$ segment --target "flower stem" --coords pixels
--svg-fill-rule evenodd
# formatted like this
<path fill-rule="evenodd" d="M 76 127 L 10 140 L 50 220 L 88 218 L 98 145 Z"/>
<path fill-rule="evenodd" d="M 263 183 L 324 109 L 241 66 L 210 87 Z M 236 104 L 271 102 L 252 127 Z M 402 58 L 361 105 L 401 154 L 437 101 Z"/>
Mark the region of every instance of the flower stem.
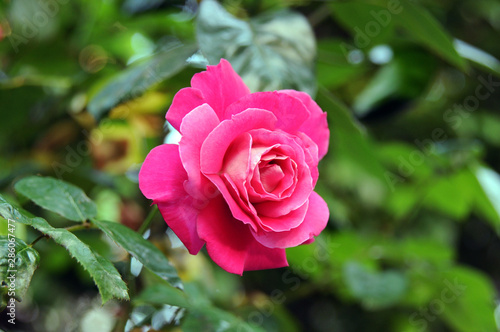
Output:
<path fill-rule="evenodd" d="M 63 228 L 71 232 L 79 230 L 92 228 L 93 226 L 90 222 L 86 221 L 84 223 L 67 227 Z"/>
<path fill-rule="evenodd" d="M 151 210 L 143 223 L 140 227 L 138 231 L 139 234 L 143 235 L 150 226 L 151 223 L 154 217 L 158 211 L 158 207 L 155 205 Z"/>
<path fill-rule="evenodd" d="M 41 234 L 41 235 L 37 237 L 34 241 L 33 241 L 28 245 L 31 247 L 35 244 L 40 240 L 43 238 L 47 237 L 47 235 L 43 234 Z"/>
<path fill-rule="evenodd" d="M 64 229 L 70 232 L 71 232 L 84 229 L 88 229 L 94 227 L 90 222 L 86 221 L 81 224 L 65 227 Z M 50 236 L 46 234 L 42 234 L 36 238 L 33 242 L 31 242 L 29 246 L 31 247 L 43 238 L 49 238 Z"/>

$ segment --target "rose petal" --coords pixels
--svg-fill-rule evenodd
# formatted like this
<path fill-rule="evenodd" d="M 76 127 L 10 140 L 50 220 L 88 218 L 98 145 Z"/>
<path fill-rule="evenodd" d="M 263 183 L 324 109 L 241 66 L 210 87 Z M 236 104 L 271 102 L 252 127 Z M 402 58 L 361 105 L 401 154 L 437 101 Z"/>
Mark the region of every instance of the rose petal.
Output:
<path fill-rule="evenodd" d="M 162 215 L 167 224 L 178 237 L 188 250 L 190 254 L 197 254 L 204 244 L 198 235 L 196 228 L 196 222 L 199 211 L 193 207 L 193 198 L 189 196 L 184 196 L 183 198 L 176 201 L 168 201 L 164 202 L 160 201 L 157 204 Z"/>
<path fill-rule="evenodd" d="M 314 100 L 306 93 L 293 90 L 279 90 L 279 92 L 299 99 L 310 113 L 310 117 L 304 122 L 302 124 L 298 130 L 303 132 L 307 135 L 317 144 L 319 157 L 320 161 L 325 156 L 328 150 L 330 133 L 327 121 L 327 113 L 323 112 Z"/>
<path fill-rule="evenodd" d="M 297 166 L 295 162 L 289 158 L 288 158 L 278 163 L 284 172 L 284 177 L 279 184 L 275 191 L 280 198 L 285 198 L 290 196 L 293 192 L 293 190 L 296 184 L 297 178 Z"/>
<path fill-rule="evenodd" d="M 254 239 L 252 239 L 247 249 L 247 255 L 244 268 L 244 271 L 260 270 L 284 267 L 289 266 L 286 258 L 286 252 L 284 249 L 274 248 L 276 249 L 271 249 L 262 245 Z"/>
<path fill-rule="evenodd" d="M 272 130 L 276 121 L 276 117 L 269 111 L 257 109 L 248 109 L 238 114 L 234 115 L 231 119 L 222 121 L 208 136 L 202 146 L 201 151 L 201 170 L 205 175 L 210 174 L 217 174 L 222 168 L 223 161 L 226 155 L 226 152 L 230 144 L 240 135 L 253 129 L 264 128 Z"/>
<path fill-rule="evenodd" d="M 309 118 L 309 112 L 300 100 L 285 93 L 279 93 L 275 91 L 273 92 L 259 92 L 244 96 L 236 102 L 230 105 L 226 110 L 224 116 L 226 119 L 247 109 L 252 108 L 267 110 L 273 113 L 277 119 L 276 127 L 294 135 L 300 127 Z"/>
<path fill-rule="evenodd" d="M 166 119 L 177 131 L 181 132 L 181 124 L 184 117 L 190 112 L 197 107 L 205 103 L 205 100 L 201 91 L 196 89 L 190 88 L 183 88 L 177 92 L 173 99 L 172 103 L 168 110 L 166 114 Z"/>
<path fill-rule="evenodd" d="M 250 201 L 255 204 L 267 201 L 279 201 L 290 196 L 293 192 L 295 185 L 297 176 L 296 175 L 295 170 L 292 164 L 293 163 L 289 158 L 284 161 L 287 165 L 281 167 L 284 172 L 284 178 L 280 182 L 277 188 L 275 188 L 275 193 L 267 193 L 260 180 L 260 171 L 258 167 L 255 168 L 250 180 L 245 184 L 246 186 Z"/>
<path fill-rule="evenodd" d="M 252 143 L 252 137 L 247 133 L 243 133 L 233 141 L 226 152 L 227 159 L 224 164 L 222 170 L 216 174 L 203 176 L 211 180 L 222 194 L 227 202 L 234 217 L 244 222 L 256 228 L 257 218 L 256 212 L 249 202 L 248 195 L 245 185 L 247 175 L 249 171 L 250 157 L 250 151 Z"/>
<path fill-rule="evenodd" d="M 313 243 L 315 240 L 315 238 L 313 237 L 309 239 L 302 243 L 301 245 L 305 245 Z"/>
<path fill-rule="evenodd" d="M 313 181 L 313 186 L 315 186 L 319 176 L 318 165 L 319 162 L 318 157 L 318 148 L 316 144 L 306 134 L 299 132 L 296 139 L 297 143 L 303 147 L 305 156 L 305 161 L 308 166 L 310 170 Z"/>
<path fill-rule="evenodd" d="M 312 192 L 309 198 L 309 204 L 306 215 L 303 222 L 299 226 L 288 231 L 278 232 L 252 232 L 256 240 L 265 246 L 271 248 L 284 248 L 293 247 L 301 244 L 318 235 L 326 226 L 329 216 L 329 212 L 327 204 L 324 201 L 317 193 Z"/>
<path fill-rule="evenodd" d="M 211 200 L 207 206 L 199 213 L 197 221 L 197 229 L 200 236 L 206 243 L 207 251 L 211 258 L 221 267 L 228 272 L 242 275 L 243 271 L 247 270 L 266 269 L 288 266 L 286 259 L 286 255 L 284 249 L 273 249 L 267 248 L 258 243 L 251 234 L 248 227 L 239 221 L 233 218 L 227 205 L 221 196 Z"/>
<path fill-rule="evenodd" d="M 200 161 L 202 173 L 216 185 L 226 200 L 234 216 L 243 222 L 250 225 L 255 229 L 257 222 L 256 212 L 252 208 L 249 203 L 242 200 L 242 197 L 248 201 L 248 196 L 243 187 L 242 192 L 240 196 L 238 188 L 227 174 L 223 172 L 223 162 L 230 164 L 229 160 L 233 158 L 239 158 L 244 155 L 235 155 L 233 151 L 229 151 L 231 144 L 239 137 L 244 140 L 247 136 L 241 135 L 253 129 L 262 128 L 273 129 L 276 118 L 271 112 L 257 109 L 249 109 L 235 115 L 229 120 L 222 121 L 208 136 L 201 148 L 201 157 Z M 247 173 L 248 161 L 244 160 L 243 172 Z M 247 178 L 249 174 L 242 174 L 240 178 Z M 228 178 L 222 178 L 223 175 Z"/>
<path fill-rule="evenodd" d="M 277 155 L 289 157 L 297 167 L 293 179 L 293 185 L 289 188 L 283 191 L 280 200 L 276 201 L 272 200 L 260 202 L 259 198 L 253 202 L 259 216 L 275 217 L 274 218 L 287 214 L 303 205 L 308 198 L 314 187 L 311 172 L 306 162 L 306 152 L 304 149 L 303 143 L 297 136 L 289 134 L 280 130 L 273 131 L 261 128 L 253 130 L 249 133 L 252 135 L 255 146 L 274 146 L 273 150 L 252 149 L 252 154 L 256 151 L 265 153 L 269 152 Z M 252 183 L 256 193 L 264 194 L 261 188 L 260 179 L 252 178 Z M 256 157 L 252 156 L 252 166 L 255 162 Z M 294 179 L 297 175 L 297 180 Z"/>
<path fill-rule="evenodd" d="M 284 198 L 289 197 L 292 192 L 296 182 L 296 163 L 289 158 L 296 154 L 292 148 L 278 143 L 271 145 L 273 140 L 266 142 L 261 142 L 256 144 L 263 144 L 263 146 L 253 146 L 251 150 L 251 158 L 250 175 L 249 180 L 246 186 L 250 199 L 253 203 L 257 203 L 267 201 L 278 201 Z M 282 170 L 284 177 L 272 193 L 267 192 L 261 182 L 261 172 L 258 166 L 268 164 L 272 159 Z M 250 132 L 255 134 L 261 130 L 255 130 Z M 265 132 L 270 132 L 264 129 Z M 259 140 L 258 134 L 256 137 Z"/>
<path fill-rule="evenodd" d="M 196 108 L 184 117 L 181 126 L 181 130 L 183 134 L 182 138 L 179 144 L 179 152 L 182 163 L 187 172 L 189 180 L 185 187 L 188 192 L 193 196 L 203 200 L 205 194 L 203 189 L 207 186 L 208 181 L 200 171 L 200 155 L 201 147 L 206 138 L 209 134 L 220 122 L 217 116 L 211 107 L 207 104 L 203 104 Z"/>
<path fill-rule="evenodd" d="M 241 78 L 233 69 L 230 63 L 226 59 L 221 59 L 220 63 L 215 66 L 207 66 L 207 70 L 194 75 L 191 81 L 191 88 L 184 88 L 178 91 L 174 98 L 166 116 L 167 121 L 177 130 L 183 134 L 180 127 L 184 117 L 195 108 L 207 102 L 213 109 L 220 120 L 224 119 L 224 111 L 230 104 L 236 101 L 240 98 L 250 93 L 250 91 Z"/>
<path fill-rule="evenodd" d="M 193 206 L 192 198 L 185 191 L 183 185 L 187 178 L 187 174 L 183 167 L 179 156 L 178 145 L 165 144 L 156 147 L 148 154 L 139 173 L 139 185 L 140 189 L 146 197 L 152 199 L 155 204 L 157 204 L 166 222 L 187 248 L 191 254 L 195 254 L 200 250 L 204 243 L 198 236 L 196 230 L 196 220 L 198 212 Z"/>
<path fill-rule="evenodd" d="M 279 167 L 280 171 L 283 176 L 280 176 L 280 181 L 276 185 L 273 190 L 272 194 L 280 198 L 284 198 L 289 197 L 293 190 L 292 186 L 296 183 L 297 173 L 296 175 L 297 165 L 294 161 L 287 157 L 287 158 L 282 160 L 278 159 L 275 160 L 275 165 Z M 260 171 L 261 175 L 260 176 L 262 180 L 262 171 Z"/>
<path fill-rule="evenodd" d="M 218 189 L 224 198 L 228 206 L 233 217 L 245 224 L 248 224 L 252 229 L 257 230 L 257 227 L 260 222 L 255 209 L 248 199 L 248 196 L 242 196 L 239 191 L 237 186 L 226 173 L 219 175 L 206 175 Z"/>
<path fill-rule="evenodd" d="M 307 212 L 308 211 L 309 201 L 306 201 L 303 205 L 287 214 L 276 218 L 272 218 L 263 216 L 260 216 L 261 223 L 262 227 L 265 231 L 276 232 L 281 232 L 288 231 L 299 226 L 303 222 Z"/>
<path fill-rule="evenodd" d="M 260 180 L 266 192 L 271 193 L 274 191 L 280 182 L 285 176 L 280 166 L 276 164 L 268 164 L 260 169 Z"/>
<path fill-rule="evenodd" d="M 207 66 L 207 70 L 203 72 L 195 74 L 191 81 L 191 86 L 196 89 L 200 90 L 203 95 L 204 99 L 215 111 L 222 121 L 225 110 L 228 106 L 244 96 L 250 94 L 250 90 L 244 83 L 240 76 L 234 71 L 230 63 L 226 59 L 221 59 L 220 63 L 215 66 Z"/>
<path fill-rule="evenodd" d="M 221 171 L 229 175 L 237 185 L 242 186 L 246 180 L 248 176 L 250 169 L 250 164 L 252 141 L 252 136 L 248 133 L 243 133 L 232 142 L 230 146 L 226 152 L 226 160 Z"/>
<path fill-rule="evenodd" d="M 183 183 L 186 178 L 186 172 L 183 167 L 179 157 L 178 145 L 167 144 L 163 144 L 152 149 L 147 156 L 139 172 L 139 187 L 144 196 L 154 200 L 161 199 L 166 200 L 171 199 L 176 200 L 180 197 L 186 195 L 183 185 Z"/>
<path fill-rule="evenodd" d="M 302 165 L 297 169 L 298 174 L 297 181 L 293 189 L 293 192 L 288 198 L 285 194 L 285 198 L 278 201 L 266 201 L 254 204 L 254 206 L 257 211 L 259 216 L 278 217 L 287 214 L 304 204 L 304 203 L 308 198 L 314 188 L 310 170 L 307 165 Z M 284 193 L 288 193 L 286 189 Z"/>

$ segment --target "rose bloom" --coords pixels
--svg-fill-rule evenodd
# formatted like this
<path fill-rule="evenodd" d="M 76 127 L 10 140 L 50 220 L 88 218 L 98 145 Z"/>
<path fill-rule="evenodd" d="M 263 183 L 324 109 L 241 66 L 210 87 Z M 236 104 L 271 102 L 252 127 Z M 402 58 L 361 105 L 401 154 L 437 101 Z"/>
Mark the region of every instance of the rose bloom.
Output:
<path fill-rule="evenodd" d="M 181 89 L 175 96 L 166 116 L 167 121 L 183 135 L 178 145 L 164 144 L 154 148 L 147 156 L 139 174 L 139 186 L 143 194 L 157 204 L 165 221 L 192 254 L 197 254 L 204 244 L 210 257 L 226 271 L 242 275 L 243 271 L 283 267 L 288 265 L 284 249 L 311 242 L 325 227 L 329 217 L 328 207 L 322 198 L 313 190 L 318 178 L 318 162 L 328 151 L 329 131 L 325 114 L 308 94 L 292 90 L 252 93 L 227 61 L 223 59 L 217 66 L 208 66 L 207 71 L 193 75 L 190 88 Z"/>

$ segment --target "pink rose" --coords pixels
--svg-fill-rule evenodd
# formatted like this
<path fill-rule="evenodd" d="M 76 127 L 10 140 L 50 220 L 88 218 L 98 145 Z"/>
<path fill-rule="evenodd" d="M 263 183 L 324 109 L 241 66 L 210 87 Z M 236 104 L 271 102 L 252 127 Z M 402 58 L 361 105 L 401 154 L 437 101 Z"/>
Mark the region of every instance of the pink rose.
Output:
<path fill-rule="evenodd" d="M 185 245 L 191 254 L 196 254 L 205 243 L 210 257 L 226 271 L 240 275 L 246 270 L 257 270 L 287 266 L 285 248 L 311 242 L 326 226 L 329 216 L 328 207 L 322 198 L 313 190 L 318 178 L 318 161 L 328 152 L 329 132 L 325 114 L 308 94 L 292 90 L 252 93 L 224 58 L 217 66 L 208 66 L 207 71 L 195 74 L 191 81 L 191 88 L 181 89 L 175 96 L 165 119 L 183 135 L 179 145 L 165 144 L 154 148 L 146 158 L 139 174 L 139 186 L 144 195 L 157 204 L 167 224 Z"/>

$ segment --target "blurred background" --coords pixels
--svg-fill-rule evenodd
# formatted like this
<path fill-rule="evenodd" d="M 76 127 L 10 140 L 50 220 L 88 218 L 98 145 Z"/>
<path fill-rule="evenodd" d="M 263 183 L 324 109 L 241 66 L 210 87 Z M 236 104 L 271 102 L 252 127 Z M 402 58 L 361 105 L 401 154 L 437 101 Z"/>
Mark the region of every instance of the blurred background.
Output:
<path fill-rule="evenodd" d="M 40 253 L 40 262 L 24 300 L 18 304 L 16 326 L 7 323 L 6 311 L 0 314 L 0 329 L 7 331 L 119 331 L 125 324 L 128 331 L 247 331 L 228 325 L 226 314 L 249 323 L 251 331 L 448 331 L 481 332 L 499 331 L 500 323 L 500 61 L 500 2 L 493 0 L 355 0 L 351 1 L 285 0 L 93 0 L 2 0 L 0 4 L 0 193 L 57 228 L 71 225 L 64 217 L 45 211 L 14 192 L 13 183 L 26 176 L 38 174 L 59 178 L 81 187 L 97 204 L 98 217 L 138 229 L 152 208 L 138 189 L 137 176 L 142 161 L 153 147 L 173 139 L 163 116 L 177 91 L 188 85 L 193 74 L 226 57 L 253 91 L 292 88 L 310 93 L 327 114 L 332 134 L 329 153 L 320 164 L 320 177 L 316 190 L 327 201 L 331 214 L 328 226 L 315 243 L 287 250 L 290 268 L 245 273 L 243 277 L 228 274 L 210 261 L 205 251 L 193 257 L 172 237 L 159 213 L 154 217 L 149 238 L 175 265 L 191 300 L 212 305 L 213 312 L 193 312 L 162 302 L 145 292 L 153 283 L 151 276 L 132 260 L 133 287 L 132 302 L 111 301 L 102 307 L 98 291 L 88 273 L 54 242 L 42 239 L 33 247 Z M 123 271 L 131 261 L 129 255 L 96 229 L 75 232 L 77 236 Z M 40 233 L 18 224 L 16 236 L 30 244 Z M 7 221 L 0 220 L 0 234 L 7 235 Z"/>

